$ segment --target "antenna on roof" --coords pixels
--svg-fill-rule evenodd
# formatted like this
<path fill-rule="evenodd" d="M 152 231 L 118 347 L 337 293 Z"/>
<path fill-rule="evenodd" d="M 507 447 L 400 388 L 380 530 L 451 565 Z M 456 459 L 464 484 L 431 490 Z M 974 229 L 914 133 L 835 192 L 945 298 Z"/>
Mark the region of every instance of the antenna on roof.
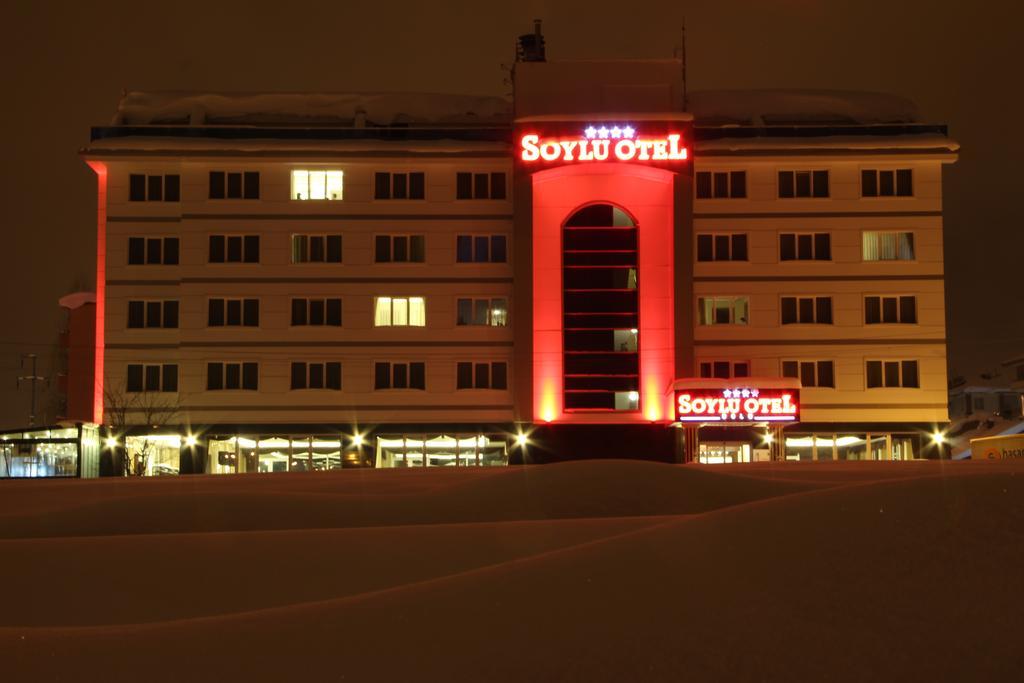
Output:
<path fill-rule="evenodd" d="M 681 68 L 683 96 L 683 112 L 688 111 L 687 67 L 686 50 L 686 34 L 685 19 L 684 17 L 681 29 Z"/>
<path fill-rule="evenodd" d="M 534 19 L 534 33 L 521 35 L 517 42 L 516 61 L 525 62 L 542 62 L 546 61 L 545 41 L 541 29 L 541 19 Z"/>

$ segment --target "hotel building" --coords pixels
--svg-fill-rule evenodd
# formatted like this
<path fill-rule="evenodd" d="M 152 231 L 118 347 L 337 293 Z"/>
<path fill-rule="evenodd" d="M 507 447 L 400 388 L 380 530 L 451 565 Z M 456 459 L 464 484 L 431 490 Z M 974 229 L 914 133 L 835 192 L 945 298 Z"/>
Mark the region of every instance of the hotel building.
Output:
<path fill-rule="evenodd" d="M 95 422 L 115 425 L 107 445 L 145 453 L 147 473 L 286 471 L 359 466 L 486 465 L 583 457 L 621 457 L 710 462 L 768 459 L 906 459 L 930 456 L 930 434 L 947 421 L 941 175 L 958 151 L 942 126 L 921 123 L 901 98 L 825 92 L 684 92 L 680 61 L 548 62 L 528 39 L 514 68 L 514 99 L 427 95 L 239 95 L 127 94 L 112 125 L 94 128 L 82 155 L 98 179 L 98 230 Z"/>

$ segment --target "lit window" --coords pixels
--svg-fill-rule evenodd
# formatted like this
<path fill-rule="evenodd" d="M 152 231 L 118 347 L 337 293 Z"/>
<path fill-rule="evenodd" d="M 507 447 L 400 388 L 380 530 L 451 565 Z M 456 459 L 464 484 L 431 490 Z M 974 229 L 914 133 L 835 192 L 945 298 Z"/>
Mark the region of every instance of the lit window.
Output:
<path fill-rule="evenodd" d="M 913 232 L 887 232 L 865 231 L 863 235 L 863 260 L 868 261 L 914 260 L 915 256 Z"/>
<path fill-rule="evenodd" d="M 733 324 L 747 325 L 748 321 L 749 302 L 747 297 L 710 297 L 698 299 L 699 316 L 700 325 Z"/>
<path fill-rule="evenodd" d="M 421 297 L 377 297 L 375 301 L 375 309 L 374 326 L 425 326 L 425 299 Z"/>
<path fill-rule="evenodd" d="M 341 200 L 343 187 L 343 172 L 339 170 L 292 170 L 291 197 L 295 200 Z"/>

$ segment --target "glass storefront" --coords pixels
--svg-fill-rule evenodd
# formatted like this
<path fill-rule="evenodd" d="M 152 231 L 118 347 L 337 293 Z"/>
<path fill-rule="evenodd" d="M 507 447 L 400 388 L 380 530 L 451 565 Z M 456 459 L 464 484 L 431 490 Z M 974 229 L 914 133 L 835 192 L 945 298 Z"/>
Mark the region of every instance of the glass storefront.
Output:
<path fill-rule="evenodd" d="M 179 473 L 181 437 L 177 435 L 158 435 L 130 436 L 123 439 L 127 457 L 134 463 L 144 465 L 145 476 L 177 475 Z"/>
<path fill-rule="evenodd" d="M 216 474 L 256 472 L 264 473 L 321 471 L 363 466 L 358 452 L 354 447 L 345 448 L 342 438 L 337 435 L 271 436 L 212 436 L 207 437 L 209 472 Z"/>
<path fill-rule="evenodd" d="M 98 458 L 98 434 L 95 425 L 83 425 L 79 427 L 62 427 L 42 428 L 26 431 L 8 432 L 0 435 L 0 478 L 74 477 L 78 476 L 91 477 L 97 476 Z"/>
<path fill-rule="evenodd" d="M 787 435 L 785 439 L 785 460 L 872 460 L 876 461 L 909 460 L 920 457 L 921 435 L 913 434 L 865 433 L 854 434 L 833 433 L 801 434 Z"/>
<path fill-rule="evenodd" d="M 503 435 L 463 434 L 446 435 L 415 434 L 411 435 L 377 436 L 375 467 L 391 468 L 395 467 L 456 466 L 502 466 L 508 463 L 507 438 Z"/>

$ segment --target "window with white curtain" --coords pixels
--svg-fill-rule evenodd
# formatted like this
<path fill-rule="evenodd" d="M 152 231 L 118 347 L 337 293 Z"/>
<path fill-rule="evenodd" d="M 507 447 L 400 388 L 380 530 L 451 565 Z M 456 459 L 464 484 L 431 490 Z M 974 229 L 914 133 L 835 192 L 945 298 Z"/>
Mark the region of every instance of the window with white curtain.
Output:
<path fill-rule="evenodd" d="M 890 231 L 885 232 L 871 231 L 864 231 L 863 236 L 863 261 L 913 260 L 915 258 L 914 237 L 912 232 Z"/>
<path fill-rule="evenodd" d="M 293 170 L 291 182 L 291 199 L 296 200 L 341 200 L 343 187 L 343 172 L 339 170 Z"/>
<path fill-rule="evenodd" d="M 425 299 L 421 297 L 376 297 L 375 305 L 374 325 L 378 327 L 385 326 L 425 326 Z"/>

